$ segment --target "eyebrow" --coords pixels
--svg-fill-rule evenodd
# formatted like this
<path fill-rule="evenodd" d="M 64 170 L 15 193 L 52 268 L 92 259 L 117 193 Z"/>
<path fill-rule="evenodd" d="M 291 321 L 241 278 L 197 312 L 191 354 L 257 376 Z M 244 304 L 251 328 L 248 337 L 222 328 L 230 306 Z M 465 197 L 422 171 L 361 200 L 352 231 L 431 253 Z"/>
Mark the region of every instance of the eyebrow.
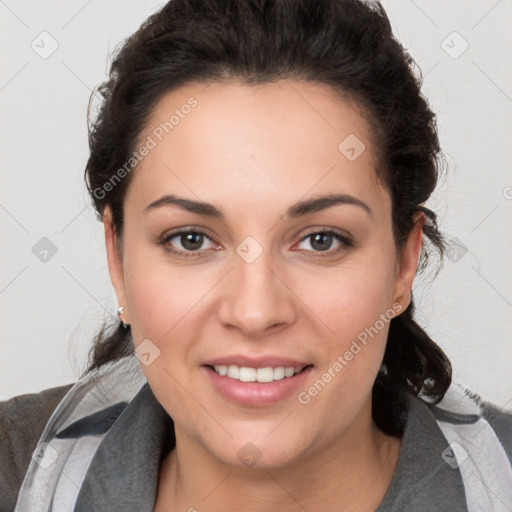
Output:
<path fill-rule="evenodd" d="M 285 216 L 294 219 L 312 213 L 320 211 L 339 204 L 343 204 L 359 206 L 363 209 L 372 217 L 373 215 L 372 211 L 368 205 L 359 199 L 347 194 L 331 194 L 297 202 L 288 209 Z M 145 208 L 145 212 L 164 206 L 177 206 L 189 212 L 214 218 L 224 221 L 225 217 L 221 210 L 210 203 L 183 198 L 168 193 L 150 204 Z"/>

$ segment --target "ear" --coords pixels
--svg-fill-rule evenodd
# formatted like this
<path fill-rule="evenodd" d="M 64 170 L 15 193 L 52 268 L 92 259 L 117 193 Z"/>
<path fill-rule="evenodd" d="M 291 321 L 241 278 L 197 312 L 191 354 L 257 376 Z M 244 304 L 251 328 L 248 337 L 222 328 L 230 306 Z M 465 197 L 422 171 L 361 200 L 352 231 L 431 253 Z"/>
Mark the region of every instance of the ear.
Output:
<path fill-rule="evenodd" d="M 402 306 L 402 311 L 405 311 L 409 305 L 411 300 L 411 294 L 413 281 L 416 274 L 423 241 L 423 229 L 426 219 L 424 212 L 419 211 L 415 213 L 413 218 L 414 226 L 408 237 L 408 240 L 401 250 L 395 282 L 395 302 L 399 302 Z"/>
<path fill-rule="evenodd" d="M 119 306 L 124 306 L 122 318 L 123 322 L 129 324 L 129 315 L 127 307 L 124 284 L 124 275 L 121 254 L 119 253 L 118 242 L 113 223 L 112 212 L 110 206 L 105 206 L 103 214 L 103 220 L 105 235 L 105 242 L 109 272 L 112 284 L 114 288 Z"/>

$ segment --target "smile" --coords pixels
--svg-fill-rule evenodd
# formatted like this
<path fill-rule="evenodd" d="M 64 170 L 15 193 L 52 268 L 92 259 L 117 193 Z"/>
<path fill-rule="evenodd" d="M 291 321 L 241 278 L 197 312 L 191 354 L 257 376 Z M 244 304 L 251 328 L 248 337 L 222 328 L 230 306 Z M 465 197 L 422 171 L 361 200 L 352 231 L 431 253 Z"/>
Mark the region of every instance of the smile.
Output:
<path fill-rule="evenodd" d="M 233 365 L 215 365 L 214 367 L 210 366 L 217 374 L 242 382 L 250 382 L 269 383 L 291 377 L 301 372 L 305 367 L 301 366 L 297 367 L 286 367 L 282 366 L 257 368 Z"/>
<path fill-rule="evenodd" d="M 305 383 L 313 370 L 313 365 L 303 363 L 298 366 L 267 366 L 270 362 L 261 367 L 258 361 L 258 368 L 251 366 L 241 366 L 233 364 L 210 364 L 202 365 L 203 373 L 207 380 L 220 395 L 229 401 L 243 406 L 256 407 L 270 406 L 290 398 L 300 389 L 305 388 Z"/>

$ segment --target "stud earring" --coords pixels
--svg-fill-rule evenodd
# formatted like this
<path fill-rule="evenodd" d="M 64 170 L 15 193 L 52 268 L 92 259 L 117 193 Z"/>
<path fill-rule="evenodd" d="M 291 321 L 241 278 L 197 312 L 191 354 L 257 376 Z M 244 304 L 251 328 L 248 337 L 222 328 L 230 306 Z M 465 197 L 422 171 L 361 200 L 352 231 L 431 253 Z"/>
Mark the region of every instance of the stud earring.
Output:
<path fill-rule="evenodd" d="M 123 327 L 123 328 L 127 329 L 130 325 L 131 324 L 126 324 L 123 320 L 122 316 L 124 312 L 124 306 L 120 306 L 117 310 L 118 315 L 122 323 Z"/>

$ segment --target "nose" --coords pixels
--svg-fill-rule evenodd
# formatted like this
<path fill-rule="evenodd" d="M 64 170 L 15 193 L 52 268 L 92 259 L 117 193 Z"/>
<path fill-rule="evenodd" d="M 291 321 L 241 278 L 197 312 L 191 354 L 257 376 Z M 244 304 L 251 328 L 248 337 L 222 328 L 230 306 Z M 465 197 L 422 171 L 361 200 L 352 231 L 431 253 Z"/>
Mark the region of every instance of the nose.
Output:
<path fill-rule="evenodd" d="M 224 327 L 241 330 L 245 338 L 255 339 L 263 337 L 272 331 L 292 325 L 296 321 L 297 311 L 295 304 L 296 297 L 289 285 L 282 269 L 278 266 L 272 263 L 270 253 L 264 251 L 255 261 L 249 263 L 236 254 L 234 258 L 234 267 L 225 280 L 221 303 L 219 309 L 219 319 Z"/>

